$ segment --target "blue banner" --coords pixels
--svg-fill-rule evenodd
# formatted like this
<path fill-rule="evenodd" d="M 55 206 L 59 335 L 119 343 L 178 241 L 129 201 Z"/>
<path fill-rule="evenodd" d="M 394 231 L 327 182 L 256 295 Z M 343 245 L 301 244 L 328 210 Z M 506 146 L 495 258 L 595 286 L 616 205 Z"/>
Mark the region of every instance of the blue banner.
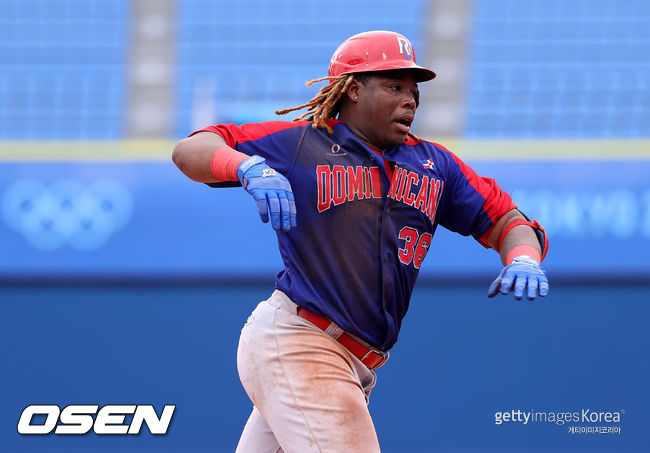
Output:
<path fill-rule="evenodd" d="M 495 178 L 502 188 L 510 194 L 520 210 L 532 219 L 538 219 L 545 228 L 550 240 L 550 250 L 543 266 L 552 274 L 564 276 L 608 276 L 615 277 L 624 276 L 637 277 L 650 276 L 650 263 L 647 259 L 650 248 L 650 160 L 617 162 L 613 161 L 580 161 L 476 161 L 470 163 L 479 174 Z M 425 275 L 456 273 L 465 270 L 481 273 L 498 265 L 493 251 L 477 252 L 472 241 L 443 230 L 437 233 L 423 269 Z"/>
<path fill-rule="evenodd" d="M 250 195 L 239 189 L 214 189 L 187 179 L 169 162 L 107 162 L 5 163 L 0 165 L 0 242 L 4 251 L 0 257 L 0 276 L 5 279 L 17 277 L 125 277 L 134 278 L 155 276 L 196 277 L 270 276 L 282 267 L 274 233 L 269 225 L 261 224 Z M 529 217 L 539 219 L 548 232 L 551 246 L 545 265 L 550 274 L 570 276 L 611 275 L 650 276 L 650 160 L 632 161 L 469 161 L 477 173 L 495 178 Z M 501 267 L 495 251 L 484 249 L 475 241 L 439 228 L 420 273 L 424 277 L 443 277 L 469 273 L 475 275 L 493 274 Z"/>

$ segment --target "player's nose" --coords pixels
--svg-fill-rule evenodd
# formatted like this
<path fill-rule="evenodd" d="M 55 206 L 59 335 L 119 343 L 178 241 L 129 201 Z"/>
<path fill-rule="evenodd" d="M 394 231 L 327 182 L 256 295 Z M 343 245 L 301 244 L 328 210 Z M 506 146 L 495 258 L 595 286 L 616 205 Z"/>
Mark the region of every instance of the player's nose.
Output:
<path fill-rule="evenodd" d="M 401 103 L 401 107 L 403 108 L 412 110 L 414 112 L 416 109 L 418 105 L 418 101 L 417 96 L 412 93 L 406 92 L 403 97 Z"/>

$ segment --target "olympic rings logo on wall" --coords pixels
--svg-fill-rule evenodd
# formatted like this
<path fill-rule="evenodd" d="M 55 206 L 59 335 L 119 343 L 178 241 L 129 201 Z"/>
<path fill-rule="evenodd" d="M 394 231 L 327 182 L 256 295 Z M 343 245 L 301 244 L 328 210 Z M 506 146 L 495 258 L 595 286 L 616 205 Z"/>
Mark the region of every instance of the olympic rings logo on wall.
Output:
<path fill-rule="evenodd" d="M 0 206 L 2 216 L 9 227 L 22 235 L 34 247 L 40 250 L 55 250 L 67 244 L 78 250 L 95 250 L 103 246 L 112 234 L 123 228 L 131 218 L 133 207 L 132 194 L 121 182 L 111 179 L 101 179 L 88 184 L 72 179 L 59 180 L 49 185 L 37 180 L 23 179 L 12 183 L 3 194 Z"/>

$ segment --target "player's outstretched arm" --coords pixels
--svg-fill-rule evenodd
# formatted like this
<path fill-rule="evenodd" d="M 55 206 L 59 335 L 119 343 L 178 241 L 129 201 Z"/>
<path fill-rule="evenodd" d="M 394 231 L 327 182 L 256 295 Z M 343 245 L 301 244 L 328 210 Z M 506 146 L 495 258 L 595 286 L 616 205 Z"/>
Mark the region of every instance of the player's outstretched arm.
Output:
<path fill-rule="evenodd" d="M 200 132 L 178 142 L 175 147 L 172 154 L 172 159 L 181 172 L 191 179 L 198 182 L 209 183 L 220 182 L 213 174 L 211 166 L 212 161 L 215 150 L 228 145 L 220 135 L 210 132 Z M 244 159 L 249 157 L 241 153 Z"/>
<path fill-rule="evenodd" d="M 172 156 L 173 161 L 182 172 L 191 179 L 199 182 L 210 183 L 229 181 L 239 181 L 245 189 L 256 201 L 258 212 L 263 222 L 270 222 L 275 230 L 287 231 L 296 226 L 296 211 L 294 197 L 289 181 L 281 174 L 268 166 L 263 158 L 259 156 L 249 156 L 229 147 L 220 135 L 210 132 L 200 132 L 179 142 L 175 147 Z"/>
<path fill-rule="evenodd" d="M 547 295 L 549 288 L 548 280 L 544 271 L 540 266 L 543 254 L 541 245 L 532 227 L 528 225 L 520 225 L 508 228 L 514 222 L 518 221 L 526 222 L 524 216 L 515 209 L 505 214 L 495 225 L 488 239 L 489 245 L 500 253 L 502 262 L 505 266 L 490 286 L 487 297 L 495 297 L 498 293 L 507 294 L 512 291 L 516 300 L 521 300 L 525 293 L 528 300 L 533 300 L 538 296 L 543 297 Z"/>

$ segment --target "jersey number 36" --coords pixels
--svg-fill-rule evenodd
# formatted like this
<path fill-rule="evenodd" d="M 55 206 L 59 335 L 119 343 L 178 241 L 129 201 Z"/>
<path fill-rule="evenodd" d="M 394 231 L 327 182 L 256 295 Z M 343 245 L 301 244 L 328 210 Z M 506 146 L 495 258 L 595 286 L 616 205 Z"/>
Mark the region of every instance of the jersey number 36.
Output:
<path fill-rule="evenodd" d="M 429 233 L 423 233 L 420 235 L 416 229 L 408 226 L 402 228 L 397 237 L 405 241 L 404 248 L 400 248 L 398 252 L 399 258 L 402 263 L 408 266 L 412 261 L 415 268 L 419 269 L 425 257 L 432 239 L 432 235 Z"/>

